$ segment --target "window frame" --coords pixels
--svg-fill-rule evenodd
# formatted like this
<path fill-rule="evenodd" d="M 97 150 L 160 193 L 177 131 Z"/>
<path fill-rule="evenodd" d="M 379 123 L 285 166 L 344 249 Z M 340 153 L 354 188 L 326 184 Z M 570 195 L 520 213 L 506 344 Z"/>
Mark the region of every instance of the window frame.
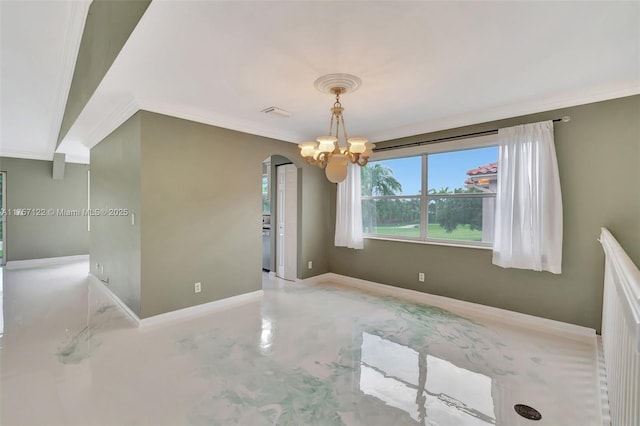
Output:
<path fill-rule="evenodd" d="M 421 145 L 384 151 L 374 152 L 370 158 L 370 162 L 420 156 L 422 165 L 421 174 L 421 193 L 408 195 L 378 196 L 361 196 L 362 201 L 384 199 L 392 200 L 420 198 L 420 237 L 412 237 L 367 233 L 363 231 L 363 238 L 427 244 L 485 249 L 492 249 L 493 242 L 488 243 L 474 241 L 428 238 L 428 209 L 429 201 L 433 199 L 472 198 L 495 198 L 495 194 L 472 193 L 466 194 L 442 194 L 428 195 L 428 155 L 498 146 L 497 132 L 492 134 L 448 141 Z"/>

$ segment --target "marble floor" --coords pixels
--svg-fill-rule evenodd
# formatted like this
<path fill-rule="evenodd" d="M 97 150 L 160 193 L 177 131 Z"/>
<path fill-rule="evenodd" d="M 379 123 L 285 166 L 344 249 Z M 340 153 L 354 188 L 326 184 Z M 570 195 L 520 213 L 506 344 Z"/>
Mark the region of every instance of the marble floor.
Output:
<path fill-rule="evenodd" d="M 3 271 L 4 333 L 1 339 L 1 425 L 417 425 L 543 425 L 574 426 L 601 425 L 595 339 L 561 337 L 479 317 L 471 318 L 443 309 L 329 283 L 310 285 L 265 279 L 263 298 L 193 319 L 139 328 L 103 292 L 87 282 L 87 263 Z M 543 414 L 540 421 L 527 420 L 514 412 L 514 404 L 528 404 Z"/>

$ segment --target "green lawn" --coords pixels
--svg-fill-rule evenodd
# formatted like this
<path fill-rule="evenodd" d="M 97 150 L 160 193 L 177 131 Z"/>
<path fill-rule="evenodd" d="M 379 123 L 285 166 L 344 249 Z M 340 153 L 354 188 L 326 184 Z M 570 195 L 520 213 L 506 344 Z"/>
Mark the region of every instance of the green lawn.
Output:
<path fill-rule="evenodd" d="M 438 224 L 428 224 L 428 238 L 451 240 L 476 241 L 482 241 L 482 230 L 471 230 L 469 225 L 459 225 L 453 232 L 448 233 Z M 406 237 L 412 237 L 416 238 L 420 237 L 420 229 L 418 224 L 411 224 L 407 225 L 383 225 L 375 227 L 372 234 Z"/>

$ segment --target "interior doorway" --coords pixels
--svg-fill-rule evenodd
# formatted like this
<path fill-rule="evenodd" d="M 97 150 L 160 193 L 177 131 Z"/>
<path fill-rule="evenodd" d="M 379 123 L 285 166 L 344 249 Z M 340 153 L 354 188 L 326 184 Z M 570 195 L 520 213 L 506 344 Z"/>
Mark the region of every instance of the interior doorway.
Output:
<path fill-rule="evenodd" d="M 277 197 L 276 220 L 277 239 L 276 240 L 276 276 L 283 279 L 293 281 L 296 279 L 297 251 L 297 168 L 292 164 L 282 165 L 277 167 Z"/>
<path fill-rule="evenodd" d="M 281 286 L 285 280 L 293 281 L 297 278 L 298 260 L 298 217 L 300 208 L 298 204 L 298 169 L 289 158 L 278 155 L 272 155 L 264 160 L 262 166 L 262 266 L 263 288 L 270 288 L 274 285 Z"/>

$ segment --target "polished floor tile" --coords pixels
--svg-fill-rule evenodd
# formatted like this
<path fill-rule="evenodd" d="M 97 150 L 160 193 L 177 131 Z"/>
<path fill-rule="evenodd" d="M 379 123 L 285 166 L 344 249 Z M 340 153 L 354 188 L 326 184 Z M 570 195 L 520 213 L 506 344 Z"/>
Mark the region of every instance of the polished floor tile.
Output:
<path fill-rule="evenodd" d="M 325 283 L 314 285 L 290 284 L 264 277 L 264 298 L 193 319 L 139 328 L 100 290 L 88 283 L 86 263 L 3 272 L 4 326 L 1 352 L 2 425 L 382 425 L 539 425 L 601 425 L 595 340 L 570 339 L 480 318 L 469 318 L 444 309 Z M 533 422 L 517 415 L 512 407 L 520 402 L 540 410 L 543 419 Z"/>

